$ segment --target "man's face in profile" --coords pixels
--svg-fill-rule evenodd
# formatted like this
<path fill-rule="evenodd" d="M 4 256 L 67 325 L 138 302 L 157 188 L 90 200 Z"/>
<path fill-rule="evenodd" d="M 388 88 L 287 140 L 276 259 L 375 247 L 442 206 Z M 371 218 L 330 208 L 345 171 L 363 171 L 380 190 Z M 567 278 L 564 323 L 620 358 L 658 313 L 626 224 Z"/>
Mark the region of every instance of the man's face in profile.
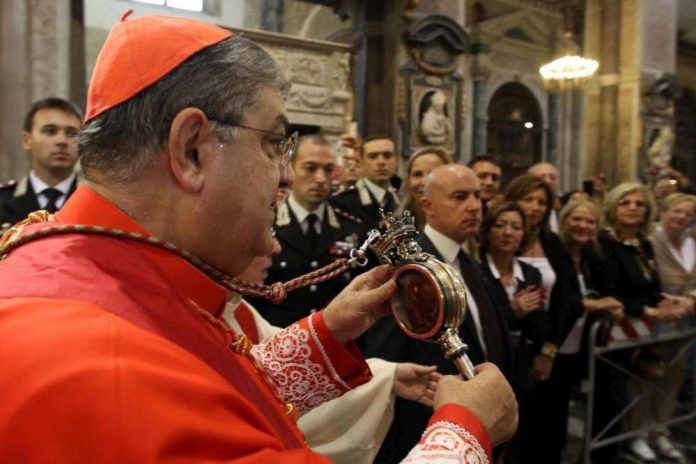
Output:
<path fill-rule="evenodd" d="M 243 119 L 241 124 L 260 130 L 239 129 L 239 135 L 229 141 L 215 144 L 207 155 L 211 159 L 206 166 L 206 194 L 201 207 L 211 209 L 207 224 L 201 224 L 199 229 L 206 232 L 199 238 L 204 242 L 199 247 L 206 250 L 205 255 L 200 257 L 213 265 L 234 275 L 248 266 L 254 257 L 270 255 L 274 247 L 271 229 L 274 218 L 274 208 L 280 198 L 278 191 L 281 184 L 292 184 L 293 178 L 290 166 L 280 167 L 277 142 L 286 132 L 288 122 L 282 93 L 277 87 L 265 86 L 259 90 L 259 102 Z"/>

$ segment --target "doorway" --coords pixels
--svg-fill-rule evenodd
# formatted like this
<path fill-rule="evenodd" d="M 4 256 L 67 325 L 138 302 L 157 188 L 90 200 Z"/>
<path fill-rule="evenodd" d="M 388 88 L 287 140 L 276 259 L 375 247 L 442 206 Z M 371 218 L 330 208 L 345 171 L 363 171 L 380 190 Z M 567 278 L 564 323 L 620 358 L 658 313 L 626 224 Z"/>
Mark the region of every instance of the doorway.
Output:
<path fill-rule="evenodd" d="M 501 165 L 504 182 L 520 174 L 525 172 L 528 167 L 542 159 L 543 124 L 540 106 L 534 95 L 525 85 L 516 82 L 512 82 L 503 85 L 497 89 L 492 97 L 488 106 L 488 120 L 487 133 L 488 153 L 499 159 Z"/>

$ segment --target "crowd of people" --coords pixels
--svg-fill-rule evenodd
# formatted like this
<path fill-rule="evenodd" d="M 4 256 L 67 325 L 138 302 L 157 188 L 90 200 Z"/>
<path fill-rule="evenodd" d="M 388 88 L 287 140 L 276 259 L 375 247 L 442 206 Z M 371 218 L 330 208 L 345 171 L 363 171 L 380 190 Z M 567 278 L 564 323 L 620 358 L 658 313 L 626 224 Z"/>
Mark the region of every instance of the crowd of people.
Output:
<path fill-rule="evenodd" d="M 267 282 L 278 282 L 307 273 L 345 253 L 342 241 L 359 244 L 364 236 L 356 228 L 353 236 L 337 237 L 331 230 L 331 215 L 362 227 L 362 232 L 379 226 L 379 208 L 400 215 L 409 210 L 415 218 L 421 248 L 454 268 L 466 286 L 468 314 L 459 330 L 474 363 L 493 362 L 504 372 L 514 388 L 520 411 L 519 430 L 510 442 L 496 451 L 496 458 L 506 462 L 562 463 L 567 439 L 568 410 L 572 393 L 587 373 L 589 343 L 605 344 L 608 327 L 630 318 L 647 320 L 656 334 L 689 326 L 696 294 L 692 230 L 696 199 L 686 178 L 672 168 L 665 169 L 650 182 L 629 182 L 609 187 L 602 173 L 583 183 L 584 189 L 559 193 L 558 170 L 547 162 L 530 166 L 527 173 L 502 182 L 502 169 L 496 156 L 476 156 L 467 166 L 453 162 L 450 154 L 438 147 L 424 148 L 409 156 L 403 181 L 395 183 L 397 167 L 393 141 L 386 137 L 368 137 L 361 144 L 355 136 L 345 136 L 343 141 L 358 158 L 351 158 L 349 175 L 344 176 L 325 139 L 315 135 L 301 138 L 293 165 L 297 176 L 295 186 L 276 215 L 277 230 L 294 223 L 294 235 L 278 234 L 282 250 L 313 249 L 300 259 L 283 250 L 271 260 Z M 683 461 L 684 455 L 671 439 L 665 424 L 674 412 L 678 393 L 686 371 L 687 354 L 682 341 L 613 355 L 615 361 L 637 376 L 655 380 L 644 371 L 648 358 L 662 366 L 656 392 L 646 386 L 639 379 L 620 374 L 603 365 L 598 366 L 595 381 L 594 431 L 605 429 L 633 399 L 642 398 L 614 427 L 613 433 L 644 431 L 622 445 L 601 447 L 593 456 L 595 462 L 610 462 L 622 451 L 645 463 L 662 458 Z M 395 362 L 437 367 L 438 374 L 457 373 L 436 347 L 408 338 L 390 317 L 379 321 L 360 341 L 366 356 Z M 396 395 L 394 416 L 374 462 L 400 462 L 417 441 L 430 413 L 427 405 Z M 339 289 L 328 289 L 336 282 L 316 285 L 293 305 L 295 320 L 324 306 Z M 323 247 L 307 247 L 307 225 L 303 222 L 310 210 L 319 214 L 317 234 L 328 234 Z M 256 303 L 263 316 L 272 321 L 279 307 L 260 301 Z M 589 340 L 589 330 L 596 320 L 602 323 L 601 339 Z M 324 150 L 326 163 L 310 162 L 317 150 Z M 307 202 L 307 190 L 320 194 L 313 205 Z M 313 167 L 314 176 L 305 176 L 307 165 Z"/>
<path fill-rule="evenodd" d="M 391 422 L 393 396 L 425 405 L 432 413 L 404 462 L 490 462 L 493 448 L 509 440 L 517 427 L 517 403 L 510 385 L 496 364 L 481 363 L 473 380 L 439 374 L 433 366 L 364 358 L 355 341 L 388 311 L 388 303 L 396 286 L 386 265 L 312 288 L 296 304 L 308 304 L 304 314 L 294 308 L 278 312 L 277 328 L 264 321 L 239 295 L 267 290 L 274 301 L 282 300 L 283 292 L 261 285 L 271 255 L 281 249 L 272 232 L 274 216 L 281 243 L 303 217 L 302 238 L 310 244 L 294 251 L 316 253 L 306 264 L 312 269 L 353 247 L 364 231 L 361 216 L 335 209 L 325 202 L 331 186 L 318 180 L 332 171 L 334 160 L 319 137 L 298 142 L 296 133 L 291 135 L 284 101 L 289 85 L 271 56 L 252 41 L 212 25 L 185 18 L 150 16 L 131 19 L 126 14 L 110 33 L 94 67 L 84 117 L 71 103 L 51 98 L 34 104 L 21 137 L 33 165 L 27 179 L 1 187 L 0 215 L 5 232 L 0 240 L 0 418 L 0 455 L 5 463 L 144 462 L 364 462 L 380 448 L 380 431 Z M 382 180 L 396 162 L 391 141 L 375 140 L 374 182 L 364 183 L 357 198 L 347 191 L 345 201 L 376 201 L 368 189 L 375 189 L 381 202 L 399 199 Z M 305 263 L 274 262 L 269 275 L 280 269 L 300 270 Z M 316 293 L 329 302 L 308 297 Z"/>
<path fill-rule="evenodd" d="M 283 97 L 287 85 L 273 60 L 253 42 L 212 26 L 178 18 L 149 17 L 124 20 L 114 28 L 96 64 L 85 117 L 71 102 L 51 97 L 34 104 L 27 115 L 21 142 L 32 158 L 27 178 L 0 186 L 0 223 L 7 232 L 0 243 L 0 352 L 3 358 L 0 454 L 13 462 L 191 462 L 238 459 L 248 462 L 322 462 L 319 454 L 344 463 L 450 462 L 563 463 L 570 398 L 587 365 L 588 330 L 597 319 L 611 325 L 629 317 L 649 319 L 654 331 L 673 331 L 689 326 L 696 299 L 696 243 L 692 235 L 696 204 L 687 179 L 670 168 L 656 174 L 653 184 L 630 182 L 608 187 L 602 174 L 584 183 L 585 189 L 560 193 L 558 170 L 548 162 L 531 165 L 526 174 L 504 180 L 498 156 L 477 156 L 464 166 L 439 147 L 426 147 L 409 156 L 403 181 L 396 176 L 400 155 L 389 136 L 343 136 L 343 156 L 337 158 L 333 145 L 321 135 L 289 136 Z M 409 338 L 385 312 L 395 286 L 385 266 L 355 267 L 334 278 L 295 290 L 283 302 L 244 297 L 209 276 L 236 276 L 251 289 L 297 278 L 349 255 L 380 222 L 380 211 L 414 215 L 420 247 L 454 269 L 466 288 L 467 311 L 459 331 L 478 374 L 464 383 L 438 346 Z M 632 438 L 623 449 L 643 462 L 685 459 L 665 426 L 673 413 L 688 361 L 681 341 L 611 355 L 616 363 L 659 384 L 659 395 L 634 378 L 599 366 L 595 380 L 595 429 L 649 430 Z M 595 462 L 612 462 L 618 448 L 608 445 L 593 455 Z M 146 42 L 158 34 L 168 39 L 163 50 L 150 50 Z M 612 419 L 634 399 L 639 399 L 621 422 Z M 151 66 L 154 70 L 140 76 L 133 63 Z"/>

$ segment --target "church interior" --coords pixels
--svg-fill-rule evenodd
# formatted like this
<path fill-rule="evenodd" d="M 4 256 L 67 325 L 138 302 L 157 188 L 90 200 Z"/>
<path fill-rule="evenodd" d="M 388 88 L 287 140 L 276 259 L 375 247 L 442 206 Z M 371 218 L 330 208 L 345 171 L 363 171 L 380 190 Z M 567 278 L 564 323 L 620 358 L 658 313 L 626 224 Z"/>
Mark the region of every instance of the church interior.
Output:
<path fill-rule="evenodd" d="M 512 178 L 535 162 L 548 161 L 559 168 L 563 190 L 580 188 L 582 181 L 601 171 L 611 183 L 648 176 L 666 160 L 692 179 L 696 176 L 693 129 L 696 124 L 696 4 L 689 0 L 419 0 L 317 0 L 313 1 L 271 0 L 221 1 L 42 0 L 5 2 L 0 7 L 1 67 L 0 110 L 4 143 L 0 149 L 0 170 L 5 178 L 19 177 L 28 166 L 16 135 L 21 130 L 21 110 L 45 95 L 63 96 L 83 106 L 94 61 L 110 27 L 130 8 L 137 14 L 170 14 L 206 20 L 257 39 L 280 61 L 293 85 L 288 102 L 291 123 L 303 132 L 321 132 L 329 136 L 344 133 L 354 121 L 361 136 L 385 133 L 396 140 L 401 165 L 419 147 L 435 144 L 446 148 L 457 161 L 466 162 L 476 155 L 493 154 L 500 158 L 505 178 Z M 425 95 L 434 90 L 445 99 L 448 133 L 444 140 L 428 141 L 420 132 L 419 107 Z M 565 55 L 586 57 L 599 63 L 590 77 L 554 82 L 541 76 L 539 67 Z"/>
<path fill-rule="evenodd" d="M 555 167 L 557 178 L 548 199 L 546 221 L 559 207 L 563 193 L 585 192 L 587 201 L 619 184 L 636 181 L 655 189 L 662 178 L 694 195 L 696 183 L 696 0 L 16 0 L 0 2 L 0 159 L 0 183 L 26 176 L 31 163 L 21 140 L 26 110 L 36 101 L 55 96 L 85 108 L 94 66 L 111 28 L 129 14 L 179 16 L 211 23 L 257 42 L 276 61 L 290 85 L 285 99 L 290 133 L 297 131 L 299 136 L 321 134 L 339 160 L 350 151 L 345 139 L 375 137 L 393 142 L 396 175 L 408 183 L 412 161 L 425 149 L 437 149 L 443 165 L 449 160 L 465 165 L 481 157 L 495 161 L 504 188 L 534 165 L 545 164 Z M 695 462 L 696 456 L 696 377 L 694 373 L 695 350 L 684 390 L 689 390 L 688 426 L 673 432 L 683 459 L 658 462 Z M 585 425 L 589 420 L 581 400 L 572 399 L 568 432 L 567 462 L 590 462 Z M 691 348 L 696 335 L 692 322 Z"/>

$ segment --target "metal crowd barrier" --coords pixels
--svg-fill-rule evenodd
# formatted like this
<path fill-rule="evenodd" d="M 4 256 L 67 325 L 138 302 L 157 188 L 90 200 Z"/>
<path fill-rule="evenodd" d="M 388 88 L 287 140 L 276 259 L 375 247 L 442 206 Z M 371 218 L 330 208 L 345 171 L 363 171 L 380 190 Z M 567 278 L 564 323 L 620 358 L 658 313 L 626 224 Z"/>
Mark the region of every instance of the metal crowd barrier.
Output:
<path fill-rule="evenodd" d="M 629 379 L 633 379 L 651 387 L 649 391 L 655 391 L 662 395 L 666 394 L 663 390 L 653 384 L 650 379 L 643 377 L 610 359 L 606 354 L 623 350 L 628 350 L 664 342 L 684 340 L 683 345 L 669 362 L 670 367 L 682 356 L 688 356 L 688 352 L 696 342 L 696 327 L 691 327 L 668 333 L 660 334 L 651 334 L 636 338 L 611 342 L 604 346 L 596 345 L 597 335 L 601 325 L 601 321 L 596 321 L 590 331 L 588 378 L 586 380 L 588 386 L 587 390 L 583 460 L 584 464 L 591 464 L 591 452 L 608 445 L 631 439 L 652 429 L 651 425 L 635 430 L 623 432 L 610 436 L 611 429 L 622 420 L 629 410 L 639 402 L 643 395 L 631 398 L 628 404 L 597 433 L 593 435 L 594 402 L 598 392 L 595 391 L 597 362 L 602 362 L 626 375 Z M 669 426 L 696 418 L 696 375 L 692 375 L 692 395 L 690 407 L 677 409 L 673 418 L 662 425 Z M 685 411 L 679 416 L 680 409 Z"/>

